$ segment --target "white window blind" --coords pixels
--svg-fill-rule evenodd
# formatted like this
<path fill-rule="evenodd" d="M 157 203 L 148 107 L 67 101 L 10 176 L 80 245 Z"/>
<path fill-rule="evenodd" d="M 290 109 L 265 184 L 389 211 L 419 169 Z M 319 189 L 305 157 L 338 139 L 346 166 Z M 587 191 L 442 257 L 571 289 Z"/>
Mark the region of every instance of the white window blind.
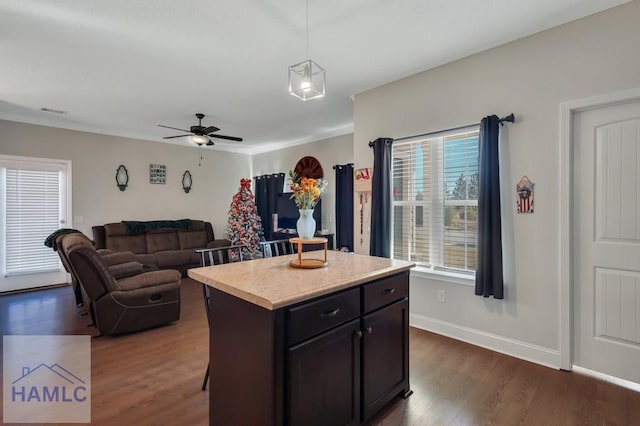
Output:
<path fill-rule="evenodd" d="M 476 127 L 454 134 L 436 134 L 426 138 L 393 144 L 393 227 L 393 258 L 413 261 L 423 266 L 435 269 L 449 269 L 461 272 L 474 272 L 476 263 L 476 250 L 478 167 L 478 131 Z"/>
<path fill-rule="evenodd" d="M 6 210 L 5 221 L 6 236 L 5 245 L 6 249 L 5 276 L 30 273 L 56 271 L 60 269 L 58 254 L 43 244 L 46 237 L 54 231 L 60 228 L 61 211 L 60 200 L 61 171 L 29 170 L 15 168 L 6 168 Z"/>

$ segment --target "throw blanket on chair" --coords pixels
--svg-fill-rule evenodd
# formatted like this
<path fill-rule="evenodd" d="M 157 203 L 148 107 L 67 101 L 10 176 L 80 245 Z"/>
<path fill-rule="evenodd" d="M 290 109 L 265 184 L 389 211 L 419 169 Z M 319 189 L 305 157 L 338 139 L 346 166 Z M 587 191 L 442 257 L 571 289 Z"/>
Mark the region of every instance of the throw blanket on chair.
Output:
<path fill-rule="evenodd" d="M 56 252 L 58 248 L 56 242 L 57 237 L 62 234 L 81 233 L 81 231 L 74 229 L 66 228 L 62 228 L 57 230 L 52 233 L 45 239 L 44 244 L 46 246 L 53 249 Z"/>
<path fill-rule="evenodd" d="M 159 229 L 191 229 L 192 224 L 190 219 L 184 219 L 180 220 L 151 221 L 121 221 L 125 226 L 126 234 L 137 234 Z"/>

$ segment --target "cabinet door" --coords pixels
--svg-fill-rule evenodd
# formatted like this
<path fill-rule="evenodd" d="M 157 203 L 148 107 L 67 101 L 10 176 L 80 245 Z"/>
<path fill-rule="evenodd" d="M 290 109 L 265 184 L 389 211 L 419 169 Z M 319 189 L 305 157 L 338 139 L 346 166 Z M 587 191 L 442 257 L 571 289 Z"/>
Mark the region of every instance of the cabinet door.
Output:
<path fill-rule="evenodd" d="M 359 318 L 348 323 L 290 348 L 287 355 L 287 384 L 286 395 L 287 425 L 346 425 L 359 424 L 360 388 L 360 350 L 361 344 Z"/>
<path fill-rule="evenodd" d="M 363 346 L 362 361 L 363 387 L 362 391 L 363 409 L 363 422 L 376 412 L 396 395 L 402 391 L 409 389 L 408 374 L 408 300 L 406 298 L 363 317 Z"/>

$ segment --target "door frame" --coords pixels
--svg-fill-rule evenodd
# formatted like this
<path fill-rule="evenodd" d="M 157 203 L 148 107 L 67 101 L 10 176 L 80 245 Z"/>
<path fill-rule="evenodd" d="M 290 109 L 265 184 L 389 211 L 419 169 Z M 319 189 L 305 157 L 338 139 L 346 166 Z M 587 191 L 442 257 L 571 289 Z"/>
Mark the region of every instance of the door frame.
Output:
<path fill-rule="evenodd" d="M 560 103 L 560 189 L 559 194 L 560 216 L 560 228 L 559 243 L 560 247 L 559 288 L 559 335 L 560 369 L 569 371 L 573 370 L 573 344 L 572 340 L 573 330 L 573 239 L 572 229 L 573 209 L 573 149 L 574 145 L 573 134 L 574 115 L 583 111 L 602 108 L 636 101 L 640 102 L 640 88 L 633 89 Z"/>
<path fill-rule="evenodd" d="M 36 157 L 9 155 L 0 154 L 0 162 L 6 163 L 17 162 L 15 163 L 48 164 L 53 164 L 62 165 L 66 168 L 64 183 L 65 187 L 66 205 L 65 204 L 66 213 L 64 218 L 65 222 L 64 227 L 71 227 L 73 215 L 72 208 L 72 185 L 73 181 L 72 170 L 72 161 L 70 160 Z M 69 273 L 65 273 L 65 283 L 71 282 Z M 25 274 L 21 280 L 30 280 L 31 274 Z M 24 287 L 16 290 L 20 291 L 30 288 L 37 288 L 38 285 L 31 287 Z M 0 247 L 0 255 L 4 255 L 4 251 L 7 247 Z M 0 218 L 4 218 L 5 212 L 0 212 Z M 0 228 L 4 226 L 2 222 L 5 219 L 0 219 Z M 61 271 L 65 270 L 60 262 Z M 0 241 L 0 244 L 4 245 L 4 241 Z M 0 229 L 0 231 L 4 232 L 4 229 Z M 16 289 L 11 289 L 10 292 Z M 0 263 L 4 262 L 2 259 Z"/>

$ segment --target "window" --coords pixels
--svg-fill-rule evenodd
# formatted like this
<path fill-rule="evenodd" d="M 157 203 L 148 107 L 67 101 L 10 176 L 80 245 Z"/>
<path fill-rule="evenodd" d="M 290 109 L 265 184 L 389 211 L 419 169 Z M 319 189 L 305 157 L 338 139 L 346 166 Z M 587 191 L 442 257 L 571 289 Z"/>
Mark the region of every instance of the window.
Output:
<path fill-rule="evenodd" d="M 6 260 L 5 271 L 6 275 L 21 273 L 41 272 L 59 270 L 59 260 L 57 254 L 43 245 L 45 238 L 51 233 L 60 227 L 60 208 L 59 204 L 60 180 L 60 171 L 46 171 L 26 170 L 6 168 Z"/>
<path fill-rule="evenodd" d="M 459 272 L 474 273 L 476 265 L 477 204 L 478 184 L 478 128 L 474 126 L 454 133 L 448 132 L 402 142 L 394 142 L 392 164 L 393 188 L 392 200 L 393 210 L 392 239 L 393 243 L 392 254 L 393 258 L 409 260 L 428 268 Z"/>

